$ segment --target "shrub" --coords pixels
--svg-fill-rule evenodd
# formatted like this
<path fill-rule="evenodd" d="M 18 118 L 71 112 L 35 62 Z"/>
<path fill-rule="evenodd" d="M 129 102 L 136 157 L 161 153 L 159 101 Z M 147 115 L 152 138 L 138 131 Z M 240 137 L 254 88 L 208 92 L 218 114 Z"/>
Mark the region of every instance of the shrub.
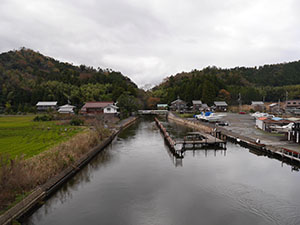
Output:
<path fill-rule="evenodd" d="M 45 115 L 37 116 L 32 120 L 37 121 L 49 121 L 53 120 L 53 115 L 47 114 Z"/>
<path fill-rule="evenodd" d="M 84 121 L 77 117 L 74 118 L 72 118 L 71 122 L 70 120 L 70 125 L 77 126 L 83 125 L 84 122 L 82 122 Z"/>

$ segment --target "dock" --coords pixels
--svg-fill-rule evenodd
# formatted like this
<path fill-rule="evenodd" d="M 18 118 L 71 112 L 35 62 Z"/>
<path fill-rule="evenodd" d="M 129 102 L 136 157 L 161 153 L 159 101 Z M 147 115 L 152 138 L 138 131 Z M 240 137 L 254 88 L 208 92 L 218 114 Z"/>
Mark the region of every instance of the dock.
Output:
<path fill-rule="evenodd" d="M 226 150 L 226 140 L 223 140 L 217 137 L 219 135 L 219 137 L 224 137 L 219 134 L 219 133 L 215 132 L 215 137 L 209 134 L 202 132 L 191 132 L 183 139 L 185 140 L 179 140 L 177 141 L 172 139 L 166 129 L 162 124 L 156 117 L 155 121 L 157 125 L 162 133 L 166 142 L 170 149 L 170 150 L 176 158 L 183 158 L 184 156 L 184 152 L 188 150 L 199 150 L 203 149 L 205 150 L 212 149 L 217 150 L 221 149 L 222 150 Z M 176 144 L 178 146 L 182 145 L 180 149 L 176 148 Z"/>
<path fill-rule="evenodd" d="M 181 144 L 182 146 L 182 150 L 189 149 L 204 149 L 208 147 L 212 147 L 222 149 L 226 149 L 226 141 L 224 140 L 222 140 L 209 134 L 202 132 L 190 132 L 184 139 L 184 140 L 175 141 L 175 145 Z M 193 146 L 191 147 L 188 146 Z"/>

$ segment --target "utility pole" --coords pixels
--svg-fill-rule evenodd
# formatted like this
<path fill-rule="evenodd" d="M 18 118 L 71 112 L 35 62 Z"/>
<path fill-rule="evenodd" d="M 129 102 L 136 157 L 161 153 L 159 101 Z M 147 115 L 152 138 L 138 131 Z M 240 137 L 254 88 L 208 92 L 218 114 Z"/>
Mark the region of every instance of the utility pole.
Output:
<path fill-rule="evenodd" d="M 238 101 L 239 103 L 239 112 L 241 112 L 241 104 L 242 102 L 241 93 L 239 93 Z"/>

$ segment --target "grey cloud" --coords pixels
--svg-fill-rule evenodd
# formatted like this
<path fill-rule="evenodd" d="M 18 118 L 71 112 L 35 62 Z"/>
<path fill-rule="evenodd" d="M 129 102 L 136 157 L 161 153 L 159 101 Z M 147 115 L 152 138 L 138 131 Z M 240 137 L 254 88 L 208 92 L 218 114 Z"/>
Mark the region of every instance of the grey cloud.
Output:
<path fill-rule="evenodd" d="M 300 56 L 300 47 L 299 13 L 300 5 L 297 1 L 261 0 L 246 1 L 242 0 L 213 1 L 207 0 L 180 0 L 176 1 L 166 0 L 103 0 L 99 1 L 93 0 L 82 1 L 78 0 L 26 0 L 2 0 L 0 10 L 0 52 L 25 46 L 37 50 L 46 55 L 76 64 L 82 64 L 91 65 L 95 67 L 110 68 L 120 71 L 141 85 L 148 83 L 159 83 L 165 77 L 178 72 L 199 69 L 211 65 L 220 67 L 251 66 L 297 60 Z"/>

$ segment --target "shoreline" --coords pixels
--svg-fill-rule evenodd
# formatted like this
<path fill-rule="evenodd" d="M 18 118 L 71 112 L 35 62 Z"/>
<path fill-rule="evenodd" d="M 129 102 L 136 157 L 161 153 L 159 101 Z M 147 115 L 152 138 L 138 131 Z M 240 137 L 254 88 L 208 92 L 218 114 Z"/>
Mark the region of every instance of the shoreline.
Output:
<path fill-rule="evenodd" d="M 251 148 L 261 152 L 269 155 L 284 162 L 288 162 L 290 161 L 293 166 L 298 165 L 296 166 L 300 167 L 300 153 L 287 148 L 284 148 L 262 143 L 256 143 L 256 140 L 250 137 L 246 137 L 242 135 L 229 131 L 224 128 L 220 127 L 216 127 L 216 132 L 220 132 L 229 140 L 235 143 L 237 143 L 244 147 Z M 169 112 L 167 118 L 179 124 L 200 130 L 211 133 L 213 130 L 213 128 L 198 122 L 190 121 L 186 119 L 178 117 L 171 112 Z"/>

